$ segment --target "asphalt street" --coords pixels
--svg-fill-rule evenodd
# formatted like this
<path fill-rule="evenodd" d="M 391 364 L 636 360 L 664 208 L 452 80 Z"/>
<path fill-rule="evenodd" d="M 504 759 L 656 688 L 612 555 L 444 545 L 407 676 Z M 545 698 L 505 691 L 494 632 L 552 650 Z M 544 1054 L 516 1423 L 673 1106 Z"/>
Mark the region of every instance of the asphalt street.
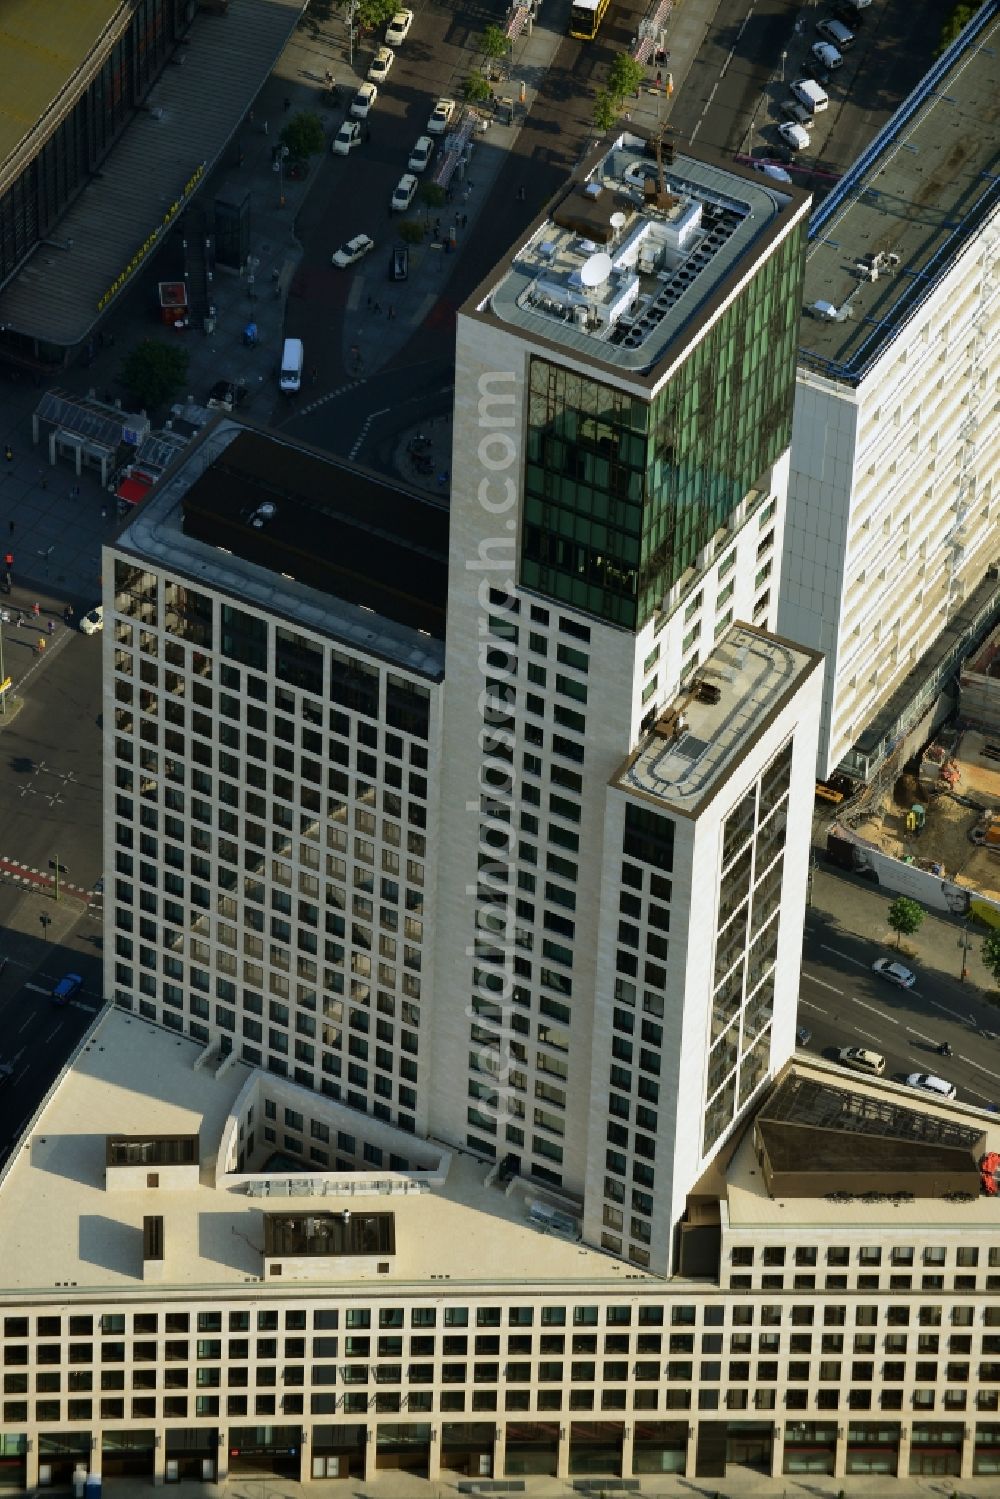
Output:
<path fill-rule="evenodd" d="M 301 439 L 392 474 L 398 433 L 449 408 L 456 311 L 557 188 L 593 139 L 593 102 L 615 55 L 629 48 L 648 7 L 630 2 L 613 5 L 595 43 L 582 43 L 564 35 L 542 76 L 529 114 L 489 190 L 489 210 L 474 212 L 443 275 L 436 304 L 386 366 L 359 379 L 344 364 L 351 277 L 329 267 L 330 251 L 355 232 L 370 232 L 378 245 L 371 260 L 379 265 L 394 233 L 387 204 L 411 144 L 423 130 L 435 97 L 459 94 L 471 44 L 485 25 L 502 17 L 503 7 L 492 3 L 460 17 L 437 2 L 421 7 L 369 120 L 370 141 L 347 158 L 328 158 L 296 223 L 305 254 L 289 298 L 287 331 L 306 335 L 317 352 L 317 384 L 324 397 L 292 411 L 275 409 L 276 424 Z M 811 150 L 792 161 L 776 130 L 788 81 L 806 71 L 817 20 L 831 9 L 814 1 L 803 7 L 785 0 L 721 0 L 717 7 L 705 6 L 707 31 L 690 67 L 661 113 L 677 138 L 714 147 L 727 154 L 786 161 L 801 183 L 821 193 L 843 173 L 925 71 L 933 55 L 941 18 L 932 0 L 892 0 L 871 9 L 844 66 L 827 81 L 831 106 L 817 123 Z M 564 0 L 546 0 L 541 23 L 564 33 L 568 6 Z M 490 150 L 488 134 L 476 150 Z"/>
<path fill-rule="evenodd" d="M 4 660 L 23 706 L 0 723 L 0 1018 L 0 1163 L 103 1001 L 101 895 L 91 895 L 102 868 L 101 769 L 101 636 L 87 637 L 61 626 L 43 655 L 35 654 L 36 630 L 5 629 Z M 69 971 L 84 978 L 83 990 L 65 1007 L 54 1006 L 49 996 L 55 983 Z M 55 890 L 55 861 L 61 866 L 59 900 Z"/>
<path fill-rule="evenodd" d="M 876 1050 L 886 1058 L 886 1077 L 901 1081 L 914 1072 L 932 1072 L 956 1084 L 959 1099 L 977 1105 L 1000 1104 L 1000 1038 L 1000 1011 L 990 1003 L 989 992 L 973 982 L 961 980 L 960 926 L 941 921 L 940 926 L 949 935 L 936 938 L 942 962 L 952 963 L 953 972 L 925 963 L 905 949 L 898 954 L 892 941 L 875 942 L 850 930 L 844 920 L 852 886 L 827 875 L 835 888 L 824 904 L 839 907 L 838 914 L 812 906 L 806 916 L 798 1021 L 813 1033 L 807 1048 L 834 1061 L 837 1049 L 855 1044 Z M 896 958 L 917 974 L 914 988 L 902 989 L 874 974 L 872 964 L 880 957 Z M 954 1055 L 946 1058 L 938 1054 L 938 1046 L 947 1040 Z"/>

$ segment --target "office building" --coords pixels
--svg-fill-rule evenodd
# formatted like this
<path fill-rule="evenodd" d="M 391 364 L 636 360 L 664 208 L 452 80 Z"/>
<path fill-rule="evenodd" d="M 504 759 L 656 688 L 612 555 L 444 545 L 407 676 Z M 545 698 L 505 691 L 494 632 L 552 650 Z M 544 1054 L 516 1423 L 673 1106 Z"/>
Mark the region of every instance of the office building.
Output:
<path fill-rule="evenodd" d="M 678 1477 L 853 1475 L 926 1475 L 995 1483 L 1000 1467 L 1000 1247 L 995 1198 L 980 1194 L 1000 1145 L 996 1116 L 800 1059 L 785 1067 L 703 1192 L 704 1219 L 689 1229 L 679 1272 L 666 1281 L 578 1243 L 523 1181 L 506 1193 L 468 1153 L 454 1154 L 268 1071 L 206 1053 L 202 1044 L 112 1006 L 97 1019 L 0 1174 L 4 1486 L 22 1491 L 99 1478 L 110 1497 L 126 1482 L 335 1480 L 369 1484 L 391 1470 L 445 1482 L 550 1478 L 603 1485 Z"/>
<path fill-rule="evenodd" d="M 187 1035 L 420 1134 L 428 1129 L 433 913 L 447 553 L 447 511 L 297 446 L 224 420 L 202 433 L 107 549 L 105 571 L 106 992 L 115 1002 Z"/>
<path fill-rule="evenodd" d="M 674 1255 L 672 1230 L 688 1192 L 760 1085 L 792 1047 L 819 658 L 767 635 L 775 623 L 807 197 L 753 174 L 692 153 L 658 163 L 648 143 L 627 133 L 596 151 L 468 301 L 459 315 L 442 764 L 447 766 L 438 903 L 439 958 L 434 1003 L 434 1056 L 449 1084 L 435 1098 L 439 1133 L 551 1188 L 593 1241 L 643 1267 L 668 1270 Z"/>
<path fill-rule="evenodd" d="M 229 420 L 202 435 L 114 542 L 106 571 L 107 866 L 115 882 L 106 925 L 110 991 L 118 1004 L 421 1137 L 433 1136 L 493 1162 L 504 1183 L 528 1178 L 588 1242 L 661 1274 L 672 1269 L 689 1194 L 793 1044 L 821 660 L 768 632 L 775 618 L 806 197 L 696 157 L 657 164 L 641 139 L 626 135 L 594 157 L 461 316 L 451 513 Z"/>
<path fill-rule="evenodd" d="M 823 779 L 838 768 L 864 781 L 876 774 L 891 753 L 912 754 L 954 702 L 943 698 L 962 660 L 990 630 L 1000 608 L 996 537 L 1000 505 L 1000 191 L 995 172 L 998 137 L 995 56 L 1000 30 L 996 7 L 986 4 L 823 202 L 810 225 L 779 610 L 779 631 L 825 653 L 826 671 L 817 773 Z"/>

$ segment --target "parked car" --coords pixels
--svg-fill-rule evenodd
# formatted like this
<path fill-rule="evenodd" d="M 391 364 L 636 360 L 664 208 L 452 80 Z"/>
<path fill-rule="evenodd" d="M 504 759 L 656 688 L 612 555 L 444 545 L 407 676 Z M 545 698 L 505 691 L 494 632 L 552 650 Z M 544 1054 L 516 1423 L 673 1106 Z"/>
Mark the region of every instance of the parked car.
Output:
<path fill-rule="evenodd" d="M 392 211 L 405 212 L 410 206 L 416 193 L 418 185 L 418 178 L 413 173 L 405 173 L 400 179 L 392 195 L 390 206 Z"/>
<path fill-rule="evenodd" d="M 408 167 L 413 172 L 421 173 L 426 169 L 435 151 L 435 141 L 427 134 L 420 136 L 413 147 L 408 160 Z"/>
<path fill-rule="evenodd" d="M 404 41 L 412 25 L 414 17 L 413 11 L 409 9 L 402 9 L 393 16 L 387 28 L 385 40 L 390 47 L 397 47 Z"/>
<path fill-rule="evenodd" d="M 864 11 L 857 8 L 846 2 L 833 6 L 833 16 L 856 35 L 863 27 L 865 20 Z"/>
<path fill-rule="evenodd" d="M 375 103 L 378 95 L 377 86 L 371 82 L 366 82 L 360 86 L 350 107 L 349 114 L 356 119 L 366 119 Z"/>
<path fill-rule="evenodd" d="M 442 96 L 436 103 L 428 121 L 427 129 L 430 134 L 441 134 L 446 131 L 456 111 L 456 103 L 454 99 Z"/>
<path fill-rule="evenodd" d="M 778 132 L 782 139 L 792 150 L 797 151 L 808 149 L 810 142 L 810 135 L 803 125 L 790 121 L 782 121 L 778 127 Z"/>
<path fill-rule="evenodd" d="M 840 1064 L 875 1076 L 882 1076 L 886 1066 L 885 1058 L 880 1054 L 872 1050 L 861 1047 L 847 1047 L 839 1050 L 836 1057 Z"/>
<path fill-rule="evenodd" d="M 753 162 L 754 169 L 771 178 L 783 183 L 789 184 L 794 180 L 785 168 L 777 164 L 769 162 Z"/>
<path fill-rule="evenodd" d="M 843 64 L 843 57 L 837 49 L 828 43 L 820 42 L 813 45 L 810 50 L 812 55 L 820 67 L 832 72 L 840 68 Z"/>
<path fill-rule="evenodd" d="M 368 79 L 377 84 L 384 82 L 394 61 L 394 52 L 388 47 L 382 46 L 377 51 L 369 67 L 367 75 Z"/>
<path fill-rule="evenodd" d="M 347 155 L 364 141 L 364 128 L 359 120 L 346 120 L 341 126 L 332 144 L 332 154 Z"/>
<path fill-rule="evenodd" d="M 79 628 L 83 634 L 92 635 L 103 630 L 103 605 L 99 605 L 81 618 Z"/>
<path fill-rule="evenodd" d="M 821 19 L 816 26 L 816 30 L 821 37 L 841 52 L 845 51 L 853 45 L 855 38 L 853 31 L 846 25 L 836 19 Z"/>
<path fill-rule="evenodd" d="M 954 1100 L 957 1094 L 957 1089 L 954 1084 L 936 1075 L 914 1073 L 907 1076 L 905 1080 L 907 1086 L 929 1092 L 947 1100 Z"/>
<path fill-rule="evenodd" d="M 359 261 L 374 248 L 374 241 L 368 236 L 364 234 L 359 234 L 343 245 L 331 256 L 331 264 L 339 268 L 346 268 L 355 264 Z"/>
<path fill-rule="evenodd" d="M 900 963 L 886 958 L 881 958 L 872 963 L 872 971 L 878 976 L 902 988 L 909 989 L 916 984 L 916 975 L 910 970 Z"/>
<path fill-rule="evenodd" d="M 389 266 L 389 278 L 394 281 L 402 281 L 408 278 L 408 248 L 404 246 L 394 246 L 391 252 Z"/>
<path fill-rule="evenodd" d="M 52 989 L 51 996 L 53 1002 L 59 1005 L 66 1005 L 82 987 L 83 980 L 81 976 L 75 973 L 66 973 Z"/>

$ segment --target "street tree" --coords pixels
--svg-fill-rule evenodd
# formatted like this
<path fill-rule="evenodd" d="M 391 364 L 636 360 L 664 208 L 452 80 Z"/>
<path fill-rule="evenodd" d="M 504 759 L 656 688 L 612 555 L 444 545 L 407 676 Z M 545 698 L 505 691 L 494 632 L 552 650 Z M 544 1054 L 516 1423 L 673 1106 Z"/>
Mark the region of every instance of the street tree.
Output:
<path fill-rule="evenodd" d="M 356 0 L 353 7 L 357 26 L 363 31 L 375 31 L 390 20 L 398 8 L 395 0 Z"/>
<path fill-rule="evenodd" d="M 165 403 L 185 382 L 189 360 L 188 351 L 179 344 L 172 344 L 147 338 L 128 355 L 120 373 L 121 381 L 134 397 L 148 410 Z"/>
<path fill-rule="evenodd" d="M 463 82 L 463 93 L 466 100 L 471 103 L 478 103 L 490 99 L 492 91 L 488 82 L 481 73 L 472 73 Z"/>
<path fill-rule="evenodd" d="M 913 899 L 900 895 L 890 904 L 887 914 L 888 925 L 897 935 L 897 947 L 899 947 L 903 935 L 911 935 L 919 929 L 925 917 L 925 912 L 922 906 Z"/>
<path fill-rule="evenodd" d="M 595 126 L 602 134 L 607 132 L 614 128 L 620 113 L 620 107 L 621 101 L 613 96 L 609 91 L 605 90 L 599 93 L 596 98 L 593 117 Z"/>
<path fill-rule="evenodd" d="M 427 208 L 436 209 L 442 207 L 446 200 L 446 193 L 439 183 L 433 182 L 427 182 L 421 185 L 420 196 Z"/>
<path fill-rule="evenodd" d="M 398 235 L 407 245 L 417 245 L 421 243 L 424 237 L 425 227 L 420 221 L 407 219 L 400 222 L 397 228 Z"/>
<path fill-rule="evenodd" d="M 982 961 L 996 982 L 1000 985 L 1000 931 L 991 931 L 983 940 L 981 952 Z"/>
<path fill-rule="evenodd" d="M 507 55 L 509 48 L 508 40 L 503 30 L 495 25 L 490 25 L 485 28 L 480 38 L 480 49 L 487 60 L 499 59 Z"/>
<path fill-rule="evenodd" d="M 618 53 L 614 59 L 609 70 L 607 86 L 609 93 L 618 100 L 623 100 L 630 95 L 637 94 L 645 76 L 645 70 L 629 53 Z"/>
<path fill-rule="evenodd" d="M 281 131 L 280 138 L 281 144 L 287 147 L 290 158 L 296 161 L 303 161 L 312 155 L 321 153 L 325 146 L 325 135 L 320 117 L 312 112 L 300 112 L 292 117 Z"/>

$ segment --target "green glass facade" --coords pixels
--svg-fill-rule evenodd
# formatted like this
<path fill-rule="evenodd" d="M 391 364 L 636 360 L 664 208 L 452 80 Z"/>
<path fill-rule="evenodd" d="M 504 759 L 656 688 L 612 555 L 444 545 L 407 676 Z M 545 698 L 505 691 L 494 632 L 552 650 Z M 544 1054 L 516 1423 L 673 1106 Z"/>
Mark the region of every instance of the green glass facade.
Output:
<path fill-rule="evenodd" d="M 639 630 L 749 490 L 789 444 L 806 231 L 805 222 L 787 236 L 703 339 L 651 403 L 538 357 L 531 362 L 520 567 L 521 585 L 625 628 Z"/>

